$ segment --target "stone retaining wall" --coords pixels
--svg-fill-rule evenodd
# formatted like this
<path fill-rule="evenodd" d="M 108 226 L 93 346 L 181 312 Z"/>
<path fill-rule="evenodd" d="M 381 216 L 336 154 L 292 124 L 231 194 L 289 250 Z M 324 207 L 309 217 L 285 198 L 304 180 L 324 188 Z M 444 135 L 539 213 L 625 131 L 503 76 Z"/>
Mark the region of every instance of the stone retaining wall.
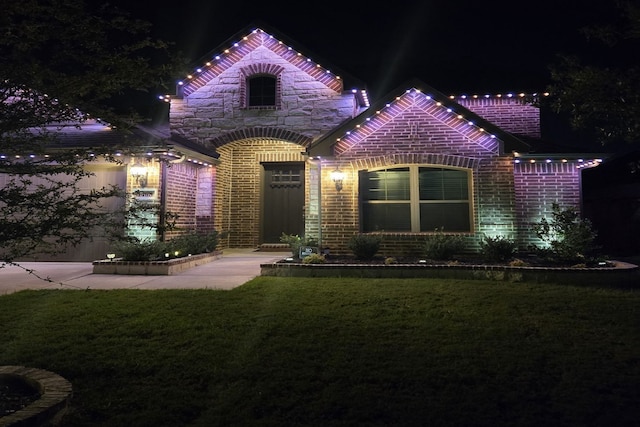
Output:
<path fill-rule="evenodd" d="M 220 258 L 223 252 L 217 251 L 212 253 L 201 254 L 185 257 L 172 259 L 165 261 L 145 261 L 99 260 L 93 262 L 93 274 L 111 274 L 134 275 L 172 275 L 196 266 L 202 265 Z"/>
<path fill-rule="evenodd" d="M 0 375 L 12 375 L 20 377 L 37 388 L 41 395 L 39 399 L 24 408 L 4 417 L 0 417 L 0 427 L 11 426 L 28 426 L 39 427 L 59 425 L 63 416 L 72 393 L 72 384 L 64 378 L 54 373 L 45 370 L 20 366 L 9 366 L 0 366 Z"/>
<path fill-rule="evenodd" d="M 352 277 L 375 278 L 435 278 L 469 280 L 484 280 L 519 283 L 550 283 L 584 285 L 640 285 L 640 271 L 637 265 L 616 262 L 614 267 L 592 268 L 559 268 L 474 265 L 436 265 L 414 264 L 393 264 L 389 265 L 377 264 L 366 265 L 360 264 L 309 264 L 276 262 L 269 264 L 261 264 L 261 276 L 297 277 Z"/>

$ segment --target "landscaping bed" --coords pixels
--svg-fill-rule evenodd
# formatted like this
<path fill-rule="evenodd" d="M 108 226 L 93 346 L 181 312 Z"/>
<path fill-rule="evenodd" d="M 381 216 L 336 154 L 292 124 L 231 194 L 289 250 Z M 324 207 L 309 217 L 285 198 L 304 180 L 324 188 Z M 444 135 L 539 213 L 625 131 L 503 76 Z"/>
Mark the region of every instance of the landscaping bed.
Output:
<path fill-rule="evenodd" d="M 555 264 L 532 256 L 528 256 L 511 263 L 487 263 L 475 258 L 460 258 L 449 262 L 414 258 L 391 259 L 382 257 L 375 257 L 369 260 L 361 260 L 354 257 L 340 256 L 328 256 L 323 263 L 305 263 L 299 259 L 289 258 L 268 264 L 261 264 L 261 275 L 266 276 L 297 277 L 355 277 L 378 278 L 431 278 L 485 280 L 519 283 L 525 283 L 601 284 L 606 283 L 621 285 L 633 285 L 640 281 L 638 265 L 616 261 L 610 261 L 592 266 Z"/>
<path fill-rule="evenodd" d="M 223 254 L 220 250 L 215 252 L 171 259 L 164 261 L 134 261 L 112 260 L 98 260 L 93 262 L 93 274 L 112 274 L 135 275 L 170 275 L 178 273 L 197 266 L 202 265 L 217 259 Z"/>

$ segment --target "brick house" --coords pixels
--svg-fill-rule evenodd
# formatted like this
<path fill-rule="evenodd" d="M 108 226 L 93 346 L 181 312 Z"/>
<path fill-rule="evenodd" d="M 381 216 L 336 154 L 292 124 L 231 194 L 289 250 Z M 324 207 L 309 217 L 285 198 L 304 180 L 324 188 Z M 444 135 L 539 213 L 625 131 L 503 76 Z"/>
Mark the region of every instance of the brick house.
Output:
<path fill-rule="evenodd" d="M 536 95 L 446 96 L 416 79 L 370 105 L 365 85 L 313 60 L 282 37 L 263 27 L 239 33 L 236 38 L 215 50 L 209 60 L 178 85 L 177 94 L 164 97 L 170 104 L 169 133 L 216 151 L 220 155 L 215 169 L 214 228 L 230 232 L 224 244 L 229 247 L 253 247 L 278 242 L 282 233 L 312 236 L 335 253 L 345 253 L 347 240 L 356 233 L 378 233 L 384 236 L 383 250 L 399 254 L 414 251 L 425 235 L 439 229 L 467 236 L 470 249 L 476 248 L 482 235 L 511 237 L 523 245 L 537 241 L 529 226 L 550 212 L 552 202 L 580 207 L 581 170 L 599 163 L 578 153 L 541 152 L 533 143 L 540 138 L 540 111 L 534 104 Z M 341 175 L 340 186 L 334 180 L 337 172 Z"/>
<path fill-rule="evenodd" d="M 438 229 L 465 236 L 470 250 L 477 249 L 482 235 L 511 237 L 523 247 L 537 240 L 530 225 L 551 212 L 551 203 L 581 207 L 581 170 L 599 164 L 599 160 L 580 154 L 547 149 L 540 139 L 540 111 L 535 105 L 536 95 L 513 94 L 469 96 L 447 96 L 415 79 L 370 104 L 365 84 L 315 59 L 290 40 L 264 25 L 242 31 L 218 48 L 193 73 L 178 83 L 176 93 L 161 97 L 170 104 L 167 126 L 139 129 L 149 151 L 127 159 L 112 181 L 121 182 L 130 191 L 143 188 L 145 196 L 157 201 L 164 211 L 178 214 L 180 228 L 227 231 L 221 247 L 256 247 L 278 244 L 282 233 L 313 237 L 333 253 L 348 253 L 347 242 L 356 233 L 377 233 L 383 236 L 383 253 L 391 255 L 414 254 L 426 235 Z M 142 161 L 148 167 L 143 184 L 130 172 Z"/>

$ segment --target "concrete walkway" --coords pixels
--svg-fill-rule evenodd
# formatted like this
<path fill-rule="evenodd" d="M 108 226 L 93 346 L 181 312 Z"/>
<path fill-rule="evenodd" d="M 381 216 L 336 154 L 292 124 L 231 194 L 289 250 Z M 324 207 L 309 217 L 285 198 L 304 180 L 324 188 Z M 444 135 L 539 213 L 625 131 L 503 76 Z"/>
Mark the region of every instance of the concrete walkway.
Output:
<path fill-rule="evenodd" d="M 167 276 L 92 274 L 91 262 L 28 262 L 20 263 L 21 267 L 7 266 L 0 268 L 0 295 L 28 289 L 168 289 L 222 289 L 227 290 L 239 286 L 260 275 L 260 264 L 276 261 L 291 255 L 291 252 L 259 252 L 252 249 L 224 249 L 221 258 L 206 264 L 192 268 L 178 274 Z M 33 270 L 32 274 L 25 270 Z"/>

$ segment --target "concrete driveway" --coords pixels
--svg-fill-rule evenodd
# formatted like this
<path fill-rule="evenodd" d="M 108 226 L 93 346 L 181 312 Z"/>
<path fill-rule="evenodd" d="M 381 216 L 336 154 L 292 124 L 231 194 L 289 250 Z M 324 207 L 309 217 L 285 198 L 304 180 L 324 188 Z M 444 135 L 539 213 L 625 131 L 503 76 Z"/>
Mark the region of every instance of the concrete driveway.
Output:
<path fill-rule="evenodd" d="M 174 275 L 166 276 L 126 275 L 93 274 L 91 262 L 28 262 L 20 263 L 20 267 L 6 265 L 0 268 L 0 295 L 28 289 L 202 289 L 222 289 L 227 290 L 239 286 L 260 275 L 260 264 L 277 261 L 291 255 L 291 252 L 261 252 L 250 249 L 224 249 L 221 257 L 209 263 L 195 267 Z"/>

